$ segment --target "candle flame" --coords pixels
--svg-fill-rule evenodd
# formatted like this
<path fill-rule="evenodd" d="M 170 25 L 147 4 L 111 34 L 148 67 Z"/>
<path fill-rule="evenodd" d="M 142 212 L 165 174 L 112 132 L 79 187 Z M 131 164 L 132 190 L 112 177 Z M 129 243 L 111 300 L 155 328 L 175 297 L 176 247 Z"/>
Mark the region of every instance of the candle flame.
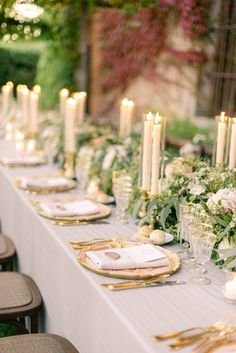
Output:
<path fill-rule="evenodd" d="M 130 100 L 126 97 L 121 101 L 121 105 L 127 107 L 133 108 L 134 104 L 135 103 L 131 100 Z"/>
<path fill-rule="evenodd" d="M 153 121 L 154 118 L 152 113 L 150 112 L 148 113 L 147 113 L 146 117 L 146 121 Z"/>
<path fill-rule="evenodd" d="M 76 100 L 82 100 L 86 98 L 87 97 L 87 93 L 82 91 L 80 92 L 74 92 L 72 95 L 72 97 Z"/>
<path fill-rule="evenodd" d="M 162 116 L 159 115 L 159 112 L 157 112 L 154 120 L 155 124 L 160 124 L 162 120 Z"/>
<path fill-rule="evenodd" d="M 60 90 L 60 96 L 68 97 L 69 95 L 69 90 L 65 88 L 64 88 Z"/>
<path fill-rule="evenodd" d="M 75 106 L 76 104 L 76 100 L 72 98 L 68 98 L 66 101 L 66 104 L 71 106 Z"/>
<path fill-rule="evenodd" d="M 38 94 L 42 93 L 41 92 L 41 88 L 40 85 L 34 85 L 33 90 L 32 88 L 33 92 L 34 92 Z"/>
<path fill-rule="evenodd" d="M 38 99 L 39 98 L 39 94 L 33 91 L 30 92 L 30 97 L 34 100 Z"/>
<path fill-rule="evenodd" d="M 6 85 L 2 86 L 2 92 L 6 92 L 4 93 L 10 92 L 11 89 L 9 85 Z"/>
<path fill-rule="evenodd" d="M 12 90 L 14 86 L 14 85 L 12 81 L 8 81 L 6 84 L 6 86 L 9 86 Z"/>
<path fill-rule="evenodd" d="M 27 86 L 23 85 L 21 89 L 22 94 L 24 95 L 28 95 L 29 93 L 29 88 L 28 90 Z"/>

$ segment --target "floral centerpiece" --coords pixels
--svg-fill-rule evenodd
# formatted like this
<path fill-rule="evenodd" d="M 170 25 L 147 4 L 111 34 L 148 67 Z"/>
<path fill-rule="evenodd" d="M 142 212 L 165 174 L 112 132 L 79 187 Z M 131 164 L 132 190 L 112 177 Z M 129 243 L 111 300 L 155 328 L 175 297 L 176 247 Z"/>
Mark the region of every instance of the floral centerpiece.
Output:
<path fill-rule="evenodd" d="M 193 157 L 183 158 L 181 157 L 176 159 L 171 163 L 166 166 L 166 174 L 161 186 L 161 192 L 156 199 L 150 200 L 147 206 L 147 216 L 142 220 L 143 224 L 149 224 L 155 229 L 161 229 L 174 234 L 177 241 L 177 232 L 179 213 L 179 207 L 181 202 L 185 201 L 193 203 L 200 204 L 211 217 L 214 227 L 214 231 L 217 236 L 217 241 L 214 248 L 232 247 L 236 245 L 236 179 L 234 173 L 224 166 L 215 167 L 211 167 L 208 162 L 202 161 Z"/>

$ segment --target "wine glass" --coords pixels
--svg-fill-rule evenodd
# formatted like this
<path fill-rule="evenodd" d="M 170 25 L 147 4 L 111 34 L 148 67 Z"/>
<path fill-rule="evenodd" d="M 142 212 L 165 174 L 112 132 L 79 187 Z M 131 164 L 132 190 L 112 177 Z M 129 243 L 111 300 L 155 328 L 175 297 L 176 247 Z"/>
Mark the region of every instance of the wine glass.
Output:
<path fill-rule="evenodd" d="M 86 191 L 88 184 L 89 178 L 89 174 L 91 163 L 92 155 L 89 154 L 89 153 L 86 155 L 79 155 L 77 156 L 76 167 L 76 177 L 78 181 L 78 187 L 79 193 L 84 194 L 86 193 Z"/>
<path fill-rule="evenodd" d="M 121 171 L 117 171 L 113 172 L 112 183 L 112 188 L 113 192 L 116 202 L 117 209 L 116 212 L 116 220 L 118 223 L 122 223 L 124 224 L 128 223 L 128 218 L 127 211 L 129 204 L 132 192 L 132 177 L 124 171 L 122 169 Z"/>
<path fill-rule="evenodd" d="M 197 264 L 199 273 L 201 273 L 197 276 L 194 276 L 190 278 L 191 282 L 198 284 L 205 285 L 211 283 L 211 280 L 204 276 L 207 272 L 205 268 L 206 262 L 207 264 L 210 260 L 214 245 L 216 241 L 216 237 L 214 233 L 202 230 L 196 229 L 196 230 L 191 232 L 191 243 L 194 257 L 195 257 Z"/>

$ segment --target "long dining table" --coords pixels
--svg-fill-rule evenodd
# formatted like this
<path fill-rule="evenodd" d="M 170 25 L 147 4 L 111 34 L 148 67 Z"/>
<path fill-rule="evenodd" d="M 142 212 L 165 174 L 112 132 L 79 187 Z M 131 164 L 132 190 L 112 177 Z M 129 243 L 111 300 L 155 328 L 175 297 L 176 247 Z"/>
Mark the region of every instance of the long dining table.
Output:
<path fill-rule="evenodd" d="M 18 175 L 34 176 L 42 174 L 52 174 L 56 172 L 56 166 L 50 165 L 37 167 L 8 169 L 0 165 L 0 210 L 1 232 L 11 237 L 15 244 L 17 250 L 18 270 L 32 277 L 40 289 L 43 299 L 43 308 L 41 318 L 41 330 L 61 335 L 70 340 L 81 353 L 161 353 L 170 352 L 167 342 L 156 342 L 152 339 L 153 335 L 197 326 L 210 325 L 225 316 L 232 317 L 234 306 L 225 302 L 222 293 L 222 287 L 224 280 L 224 273 L 212 264 L 208 266 L 208 274 L 212 281 L 210 285 L 195 285 L 188 281 L 191 276 L 186 265 L 182 265 L 179 271 L 170 278 L 187 281 L 184 285 L 135 289 L 113 292 L 100 286 L 103 282 L 114 282 L 118 280 L 100 276 L 86 269 L 79 264 L 76 255 L 69 242 L 97 237 L 111 238 L 120 235 L 131 237 L 136 233 L 137 227 L 133 221 L 126 225 L 110 223 L 61 227 L 38 215 L 32 204 L 32 200 L 50 197 L 45 195 L 29 195 L 15 186 L 14 177 Z M 1 139 L 0 144 L 0 158 L 14 155 L 14 143 Z M 179 249 L 177 245 L 166 245 L 167 249 L 175 251 Z M 78 191 L 74 189 L 67 194 L 71 195 L 77 195 Z M 185 347 L 182 352 L 190 352 L 193 347 Z M 65 197 L 64 193 L 53 197 Z M 107 221 L 113 220 L 112 215 Z"/>

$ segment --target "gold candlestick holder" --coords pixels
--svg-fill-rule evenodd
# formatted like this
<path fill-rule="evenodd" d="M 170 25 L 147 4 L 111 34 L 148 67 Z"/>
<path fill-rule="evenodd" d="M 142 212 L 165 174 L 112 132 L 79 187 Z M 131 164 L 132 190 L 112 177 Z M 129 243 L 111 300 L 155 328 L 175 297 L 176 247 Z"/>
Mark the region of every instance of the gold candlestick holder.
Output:
<path fill-rule="evenodd" d="M 158 194 L 157 193 L 153 193 L 149 192 L 148 194 L 148 198 L 151 200 L 157 199 L 158 198 Z"/>
<path fill-rule="evenodd" d="M 141 188 L 140 190 L 141 196 L 142 204 L 140 208 L 139 215 L 140 218 L 144 218 L 146 216 L 147 212 L 147 203 L 148 199 L 149 199 L 147 190 L 145 190 Z"/>
<path fill-rule="evenodd" d="M 69 178 L 74 179 L 76 178 L 75 169 L 75 165 L 76 153 L 74 152 L 65 152 L 65 177 Z"/>

